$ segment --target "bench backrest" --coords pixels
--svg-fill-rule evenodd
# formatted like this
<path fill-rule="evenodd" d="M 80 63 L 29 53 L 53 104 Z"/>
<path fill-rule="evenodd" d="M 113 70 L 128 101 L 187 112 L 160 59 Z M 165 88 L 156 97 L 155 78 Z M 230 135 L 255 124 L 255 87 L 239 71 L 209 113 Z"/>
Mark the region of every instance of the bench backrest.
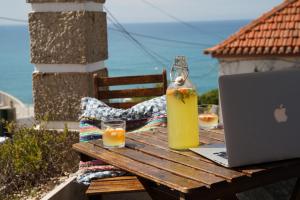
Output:
<path fill-rule="evenodd" d="M 167 89 L 167 81 L 166 70 L 163 70 L 162 74 L 145 75 L 135 76 L 110 77 L 100 77 L 95 73 L 93 77 L 94 85 L 94 94 L 97 99 L 101 100 L 108 101 L 108 105 L 112 107 L 119 108 L 129 108 L 134 105 L 142 101 L 128 102 L 109 102 L 110 99 L 121 99 L 125 98 L 144 97 L 151 97 L 160 96 L 165 94 Z M 110 86 L 120 86 L 123 85 L 138 85 L 133 89 L 111 90 L 100 90 L 100 88 L 106 88 Z M 144 84 L 156 84 L 155 87 L 149 88 L 140 88 Z"/>

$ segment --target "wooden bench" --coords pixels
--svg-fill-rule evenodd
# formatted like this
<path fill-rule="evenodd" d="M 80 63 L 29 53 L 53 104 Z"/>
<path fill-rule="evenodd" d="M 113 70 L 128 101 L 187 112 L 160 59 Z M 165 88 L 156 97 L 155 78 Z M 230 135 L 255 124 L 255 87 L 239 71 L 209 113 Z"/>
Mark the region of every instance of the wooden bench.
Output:
<path fill-rule="evenodd" d="M 152 97 L 164 95 L 167 89 L 167 81 L 166 70 L 163 70 L 162 74 L 145 75 L 135 76 L 109 77 L 100 77 L 95 73 L 93 77 L 94 85 L 94 93 L 95 97 L 108 103 L 111 107 L 120 108 L 130 108 L 143 100 L 132 102 L 110 102 L 110 100 L 115 99 Z M 138 192 L 145 191 L 144 187 L 139 181 L 136 176 L 125 176 L 123 177 L 118 177 L 102 179 L 92 181 L 86 192 L 90 200 L 91 199 L 96 199 L 100 198 L 102 194 L 114 193 L 131 192 Z M 119 86 L 121 85 L 134 85 L 135 89 L 109 90 L 111 89 L 106 90 L 111 86 Z M 148 88 L 141 88 L 145 84 L 155 84 L 154 87 Z"/>
<path fill-rule="evenodd" d="M 152 97 L 164 95 L 167 89 L 167 81 L 166 70 L 163 70 L 162 74 L 145 75 L 135 76 L 110 77 L 100 77 L 96 74 L 94 74 L 94 94 L 96 98 L 101 100 L 108 101 L 115 99 L 134 98 Z M 111 107 L 120 108 L 129 108 L 143 101 L 142 99 L 141 101 L 129 102 L 122 102 L 118 103 L 108 102 Z M 107 90 L 99 90 L 102 88 L 106 88 L 112 86 L 121 86 L 124 85 L 133 85 L 136 87 L 133 89 L 129 89 Z M 147 84 L 157 84 L 153 87 L 147 88 L 143 88 Z"/>

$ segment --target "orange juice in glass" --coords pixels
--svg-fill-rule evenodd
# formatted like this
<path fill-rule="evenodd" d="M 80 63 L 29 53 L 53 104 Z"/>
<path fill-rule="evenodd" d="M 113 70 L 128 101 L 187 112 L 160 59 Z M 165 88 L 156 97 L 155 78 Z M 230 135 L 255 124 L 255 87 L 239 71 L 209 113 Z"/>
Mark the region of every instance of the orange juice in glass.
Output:
<path fill-rule="evenodd" d="M 125 138 L 126 122 L 122 120 L 113 120 L 109 121 L 103 121 L 101 124 L 101 129 L 104 130 L 103 137 L 102 135 L 103 144 L 105 148 L 121 148 L 125 146 Z"/>
<path fill-rule="evenodd" d="M 199 127 L 202 129 L 207 130 L 217 128 L 219 119 L 218 114 L 218 106 L 216 105 L 202 105 L 198 107 L 198 111 L 199 115 L 198 117 L 199 121 Z"/>

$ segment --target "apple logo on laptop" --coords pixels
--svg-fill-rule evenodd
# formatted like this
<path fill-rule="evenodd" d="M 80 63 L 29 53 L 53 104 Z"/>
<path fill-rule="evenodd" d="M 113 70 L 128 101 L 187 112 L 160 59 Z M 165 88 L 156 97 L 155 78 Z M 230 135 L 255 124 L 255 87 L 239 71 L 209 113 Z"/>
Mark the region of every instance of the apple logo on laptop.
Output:
<path fill-rule="evenodd" d="M 283 105 L 282 103 L 279 107 L 280 108 L 276 108 L 274 112 L 274 116 L 275 120 L 279 123 L 287 122 L 288 118 L 287 114 L 286 113 L 286 109 Z"/>

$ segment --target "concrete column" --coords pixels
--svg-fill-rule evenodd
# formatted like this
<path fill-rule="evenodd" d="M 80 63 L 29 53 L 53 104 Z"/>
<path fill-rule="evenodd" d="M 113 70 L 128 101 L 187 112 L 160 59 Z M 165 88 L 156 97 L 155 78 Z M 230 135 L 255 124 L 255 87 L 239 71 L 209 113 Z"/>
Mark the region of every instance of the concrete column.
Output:
<path fill-rule="evenodd" d="M 92 77 L 93 73 L 97 73 L 103 76 L 107 76 L 107 72 L 104 61 L 108 58 L 107 29 L 106 13 L 103 12 L 103 5 L 106 0 L 26 0 L 31 4 L 32 10 L 29 14 L 29 27 L 31 42 L 31 62 L 35 65 L 35 69 L 33 73 L 33 91 L 35 118 L 48 116 L 49 122 L 49 128 L 61 128 L 66 121 L 71 126 L 78 127 L 78 117 L 80 113 L 80 101 L 82 97 L 89 96 L 93 96 L 93 90 Z"/>

